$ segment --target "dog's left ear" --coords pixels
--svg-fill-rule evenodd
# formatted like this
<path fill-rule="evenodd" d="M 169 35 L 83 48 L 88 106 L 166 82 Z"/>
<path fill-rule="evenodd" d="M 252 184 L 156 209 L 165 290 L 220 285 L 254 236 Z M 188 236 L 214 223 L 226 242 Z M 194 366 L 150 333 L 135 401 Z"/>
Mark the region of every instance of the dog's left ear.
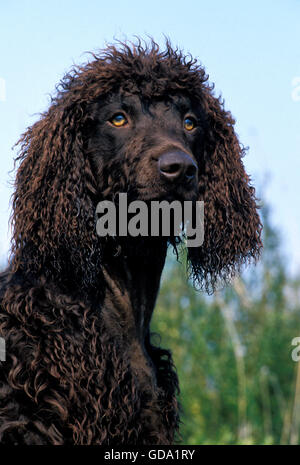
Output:
<path fill-rule="evenodd" d="M 261 237 L 262 225 L 258 213 L 254 187 L 251 186 L 249 177 L 246 173 L 242 160 L 244 151 L 233 128 L 235 122 L 230 113 L 225 111 L 220 100 L 212 95 L 211 89 L 206 88 L 201 105 L 206 116 L 204 136 L 198 148 L 197 156 L 199 167 L 199 200 L 204 200 L 204 241 L 201 247 L 189 247 L 188 256 L 192 274 L 195 280 L 207 289 L 213 288 L 219 278 L 225 280 L 239 270 L 241 264 L 258 258 L 262 246 Z"/>

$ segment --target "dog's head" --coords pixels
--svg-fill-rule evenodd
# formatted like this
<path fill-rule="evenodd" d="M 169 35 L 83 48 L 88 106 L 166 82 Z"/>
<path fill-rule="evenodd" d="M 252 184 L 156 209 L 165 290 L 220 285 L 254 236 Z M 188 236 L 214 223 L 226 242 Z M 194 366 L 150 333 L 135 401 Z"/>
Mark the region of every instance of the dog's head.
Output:
<path fill-rule="evenodd" d="M 234 131 L 234 120 L 213 92 L 203 68 L 167 43 L 165 51 L 160 51 L 154 41 L 151 46 L 131 45 L 110 46 L 86 65 L 75 69 L 65 77 L 47 113 L 25 133 L 21 140 L 21 164 L 18 170 L 13 205 L 14 242 L 13 249 L 15 268 L 23 262 L 27 251 L 26 263 L 32 268 L 46 268 L 60 273 L 68 260 L 70 268 L 81 269 L 85 280 L 92 280 L 93 272 L 99 265 L 99 239 L 95 231 L 95 208 L 100 199 L 113 199 L 117 193 L 127 192 L 131 199 L 150 200 L 204 200 L 204 242 L 201 247 L 191 248 L 188 253 L 193 275 L 196 280 L 214 285 L 217 278 L 232 275 L 242 263 L 258 256 L 261 246 L 261 225 L 257 209 L 255 194 L 242 162 L 243 150 Z"/>

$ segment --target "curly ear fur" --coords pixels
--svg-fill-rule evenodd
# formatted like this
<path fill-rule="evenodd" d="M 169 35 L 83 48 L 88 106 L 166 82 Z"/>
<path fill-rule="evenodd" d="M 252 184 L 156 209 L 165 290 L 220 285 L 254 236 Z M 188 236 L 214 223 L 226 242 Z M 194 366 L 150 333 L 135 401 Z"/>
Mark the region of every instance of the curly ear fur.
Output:
<path fill-rule="evenodd" d="M 13 211 L 12 222 L 14 229 L 12 252 L 13 272 L 19 269 L 34 276 L 41 273 L 58 281 L 60 277 L 74 278 L 74 269 L 77 273 L 76 279 L 81 284 L 91 285 L 95 276 L 94 269 L 99 259 L 97 255 L 97 237 L 94 229 L 94 211 L 90 197 L 94 191 L 93 178 L 88 160 L 84 154 L 82 128 L 84 124 L 84 112 L 80 103 L 69 102 L 61 97 L 39 121 L 32 126 L 20 139 L 21 153 L 17 159 L 21 163 L 17 173 L 15 184 L 16 189 L 13 198 Z"/>
<path fill-rule="evenodd" d="M 225 281 L 233 277 L 243 263 L 258 258 L 262 245 L 260 237 L 262 228 L 261 222 L 258 214 L 254 188 L 250 184 L 250 180 L 245 171 L 242 160 L 245 150 L 240 144 L 234 129 L 234 120 L 230 112 L 225 111 L 222 102 L 211 93 L 212 88 L 206 87 L 203 92 L 202 105 L 206 115 L 206 128 L 204 139 L 203 152 L 198 156 L 199 170 L 199 200 L 204 200 L 204 242 L 200 248 L 189 248 L 188 254 L 191 273 L 197 284 L 204 285 L 208 292 L 214 289 L 218 280 Z"/>

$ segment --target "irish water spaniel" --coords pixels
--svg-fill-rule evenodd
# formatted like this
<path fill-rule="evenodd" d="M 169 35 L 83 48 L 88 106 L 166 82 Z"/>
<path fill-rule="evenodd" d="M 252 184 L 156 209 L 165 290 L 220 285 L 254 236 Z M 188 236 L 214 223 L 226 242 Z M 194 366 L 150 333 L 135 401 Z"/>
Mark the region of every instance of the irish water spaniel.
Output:
<path fill-rule="evenodd" d="M 62 80 L 48 110 L 21 137 L 12 207 L 13 234 L 10 265 L 1 276 L 0 335 L 6 343 L 6 360 L 0 363 L 0 442 L 4 444 L 94 444 L 111 445 L 132 444 L 170 444 L 176 440 L 179 426 L 178 383 L 170 352 L 154 345 L 149 328 L 168 246 L 177 248 L 180 239 L 174 235 L 153 237 L 99 236 L 96 230 L 96 206 L 100 200 L 116 200 L 118 193 L 127 193 L 130 200 L 204 201 L 204 243 L 199 247 L 188 247 L 187 254 L 190 274 L 197 283 L 211 290 L 217 282 L 233 276 L 242 264 L 258 257 L 261 246 L 261 225 L 257 210 L 255 194 L 242 163 L 243 149 L 234 131 L 234 119 L 214 93 L 203 68 L 195 60 L 172 48 L 168 40 L 163 51 L 153 40 L 149 45 L 139 42 L 135 44 L 117 43 L 94 55 L 85 66 L 76 67 Z"/>

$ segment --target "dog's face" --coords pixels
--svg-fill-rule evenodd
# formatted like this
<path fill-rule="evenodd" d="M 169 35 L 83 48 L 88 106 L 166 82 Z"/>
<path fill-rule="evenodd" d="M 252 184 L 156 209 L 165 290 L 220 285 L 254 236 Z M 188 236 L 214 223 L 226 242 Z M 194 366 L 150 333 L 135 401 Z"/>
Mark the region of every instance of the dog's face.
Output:
<path fill-rule="evenodd" d="M 187 97 L 179 94 L 149 102 L 138 95 L 134 95 L 118 92 L 105 100 L 94 105 L 90 114 L 92 115 L 87 146 L 87 150 L 96 180 L 98 191 L 102 197 L 107 198 L 111 193 L 126 192 L 131 198 L 144 200 L 165 199 L 170 201 L 175 199 L 184 200 L 191 200 L 197 198 L 198 184 L 198 167 L 199 149 L 203 135 L 203 118 L 200 109 Z"/>

